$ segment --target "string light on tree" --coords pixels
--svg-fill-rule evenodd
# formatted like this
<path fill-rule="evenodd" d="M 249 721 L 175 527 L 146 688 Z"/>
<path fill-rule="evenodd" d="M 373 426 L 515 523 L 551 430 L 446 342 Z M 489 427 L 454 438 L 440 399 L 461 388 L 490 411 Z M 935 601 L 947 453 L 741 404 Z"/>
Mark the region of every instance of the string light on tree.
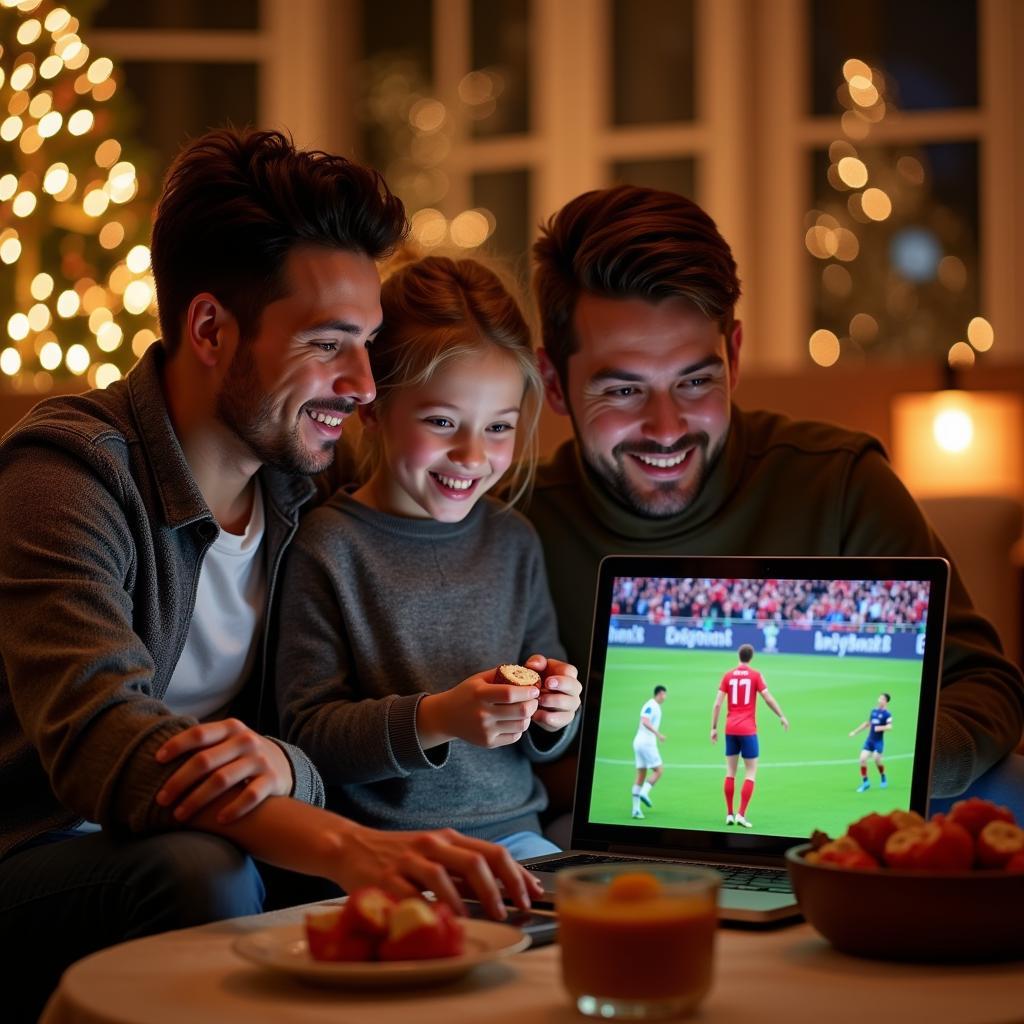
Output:
<path fill-rule="evenodd" d="M 6 345 L 0 349 L 0 386 L 42 391 L 84 377 L 90 385 L 103 386 L 120 377 L 144 347 L 125 340 L 155 337 L 155 294 L 145 242 L 149 222 L 150 162 L 118 132 L 126 110 L 115 62 L 90 50 L 85 18 L 96 7 L 92 0 L 0 0 L 0 261 L 6 268 L 0 279 L 0 324 L 7 325 Z"/>
<path fill-rule="evenodd" d="M 460 80 L 456 92 L 457 103 L 449 105 L 432 96 L 413 65 L 390 57 L 367 64 L 369 79 L 363 114 L 370 130 L 371 145 L 389 183 L 410 213 L 411 240 L 420 248 L 430 250 L 445 247 L 471 251 L 485 244 L 497 228 L 494 214 L 485 208 L 459 209 L 452 199 L 449 177 L 442 168 L 451 151 L 459 122 L 485 120 L 497 112 L 497 100 L 506 86 L 501 72 L 492 68 L 471 71 Z"/>
<path fill-rule="evenodd" d="M 807 344 L 810 360 L 824 367 L 867 358 L 933 359 L 956 372 L 974 364 L 976 353 L 988 351 L 994 339 L 990 324 L 976 314 L 977 292 L 976 251 L 971 248 L 974 228 L 956 205 L 949 149 L 935 156 L 927 145 L 876 141 L 876 127 L 897 109 L 896 83 L 880 69 L 855 56 L 845 61 L 836 95 L 842 111 L 839 121 L 842 134 L 827 146 L 827 160 L 821 159 L 824 180 L 814 208 L 806 213 L 802 230 L 804 246 L 819 268 L 814 319 Z"/>

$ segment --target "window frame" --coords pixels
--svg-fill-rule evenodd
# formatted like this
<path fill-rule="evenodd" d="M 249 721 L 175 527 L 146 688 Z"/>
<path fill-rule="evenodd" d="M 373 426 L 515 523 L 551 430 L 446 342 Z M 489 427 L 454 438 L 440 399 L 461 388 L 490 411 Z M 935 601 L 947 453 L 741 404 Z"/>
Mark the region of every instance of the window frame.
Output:
<path fill-rule="evenodd" d="M 808 368 L 807 339 L 814 328 L 801 224 L 813 201 L 807 168 L 811 151 L 840 137 L 839 116 L 810 116 L 808 12 L 805 0 L 695 0 L 697 114 L 693 122 L 619 127 L 610 125 L 610 0 L 531 0 L 531 130 L 518 135 L 473 138 L 466 123 L 455 123 L 447 171 L 451 188 L 439 208 L 450 217 L 470 206 L 474 173 L 526 168 L 531 174 L 529 221 L 531 239 L 540 223 L 576 194 L 610 184 L 611 164 L 620 160 L 688 156 L 697 162 L 698 200 L 714 218 L 734 250 L 744 287 L 739 313 L 746 326 L 745 366 L 761 371 L 791 373 Z M 254 31 L 103 30 L 90 32 L 89 46 L 121 60 L 254 62 L 260 67 L 260 125 L 287 127 L 298 143 L 350 154 L 358 149 L 352 71 L 358 60 L 359 18 L 357 0 L 261 0 L 261 27 Z M 1019 297 L 1014 268 L 1024 262 L 1024 199 L 1014 185 L 1024 174 L 1024 119 L 1015 118 L 1014 96 L 1024 95 L 1024 62 L 1014 63 L 1013 52 L 1024 52 L 1024 5 L 1010 0 L 979 0 L 979 107 L 972 109 L 896 113 L 872 129 L 872 141 L 894 142 L 975 140 L 979 147 L 982 314 L 993 323 L 998 341 L 988 358 L 997 363 L 1024 360 L 1024 298 Z M 470 68 L 471 0 L 432 0 L 435 95 L 451 110 L 458 110 L 457 85 Z"/>

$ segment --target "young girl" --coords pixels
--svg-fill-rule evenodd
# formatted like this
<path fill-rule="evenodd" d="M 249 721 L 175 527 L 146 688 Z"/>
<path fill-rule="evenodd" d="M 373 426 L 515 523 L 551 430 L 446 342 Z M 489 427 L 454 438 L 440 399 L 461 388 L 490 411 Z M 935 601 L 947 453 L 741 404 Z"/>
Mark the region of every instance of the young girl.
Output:
<path fill-rule="evenodd" d="M 285 737 L 308 752 L 329 787 L 329 806 L 364 823 L 392 829 L 446 825 L 506 845 L 518 860 L 558 849 L 538 834 L 546 796 L 529 765 L 558 758 L 573 737 L 580 690 L 576 669 L 563 661 L 538 538 L 524 517 L 487 495 L 512 465 L 517 435 L 524 454 L 509 485 L 512 501 L 529 486 L 536 460 L 534 442 L 542 389 L 523 315 L 496 275 L 477 261 L 430 257 L 402 268 L 382 285 L 383 328 L 368 351 L 378 396 L 361 414 L 370 470 L 362 486 L 342 489 L 304 520 L 287 562 L 280 625 L 277 698 Z M 525 662 L 542 673 L 539 688 L 492 683 L 495 665 Z"/>

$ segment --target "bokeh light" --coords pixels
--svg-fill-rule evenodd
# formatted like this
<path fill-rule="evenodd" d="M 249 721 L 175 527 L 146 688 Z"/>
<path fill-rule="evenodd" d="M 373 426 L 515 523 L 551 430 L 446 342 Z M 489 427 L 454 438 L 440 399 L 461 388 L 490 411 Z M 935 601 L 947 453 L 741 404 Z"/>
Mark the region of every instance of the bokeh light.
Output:
<path fill-rule="evenodd" d="M 121 378 L 121 371 L 117 366 L 111 363 L 106 363 L 97 367 L 95 379 L 96 387 L 101 389 L 106 388 Z"/>
<path fill-rule="evenodd" d="M 994 331 L 991 325 L 985 318 L 979 316 L 972 319 L 969 323 L 967 329 L 968 340 L 975 350 L 982 352 L 988 351 L 994 345 Z"/>
<path fill-rule="evenodd" d="M 78 375 L 85 373 L 89 366 L 91 361 L 91 357 L 87 348 L 78 342 L 70 346 L 67 351 L 64 358 L 65 364 L 71 373 Z"/>
<path fill-rule="evenodd" d="M 840 356 L 840 343 L 838 338 L 833 332 L 826 329 L 819 329 L 812 334 L 809 340 L 809 352 L 813 361 L 820 366 L 827 367 L 834 365 Z"/>

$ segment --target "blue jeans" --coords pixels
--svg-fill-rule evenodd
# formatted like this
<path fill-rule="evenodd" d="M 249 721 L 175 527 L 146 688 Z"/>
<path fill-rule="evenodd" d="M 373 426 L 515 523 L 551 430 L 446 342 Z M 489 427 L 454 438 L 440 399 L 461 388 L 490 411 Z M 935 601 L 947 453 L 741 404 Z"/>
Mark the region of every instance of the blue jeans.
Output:
<path fill-rule="evenodd" d="M 560 848 L 536 832 L 528 831 L 521 831 L 494 841 L 499 845 L 504 846 L 511 853 L 515 860 L 520 861 L 530 858 L 561 852 Z"/>
<path fill-rule="evenodd" d="M 230 842 L 214 835 L 185 831 L 141 837 L 113 838 L 107 833 L 52 833 L 0 860 L 0 940 L 4 949 L 4 975 L 12 984 L 5 985 L 3 1017 L 9 1022 L 34 1021 L 65 968 L 87 954 L 125 940 L 262 911 L 264 887 L 253 861 Z"/>
<path fill-rule="evenodd" d="M 974 796 L 981 797 L 1009 807 L 1019 823 L 1024 823 L 1024 755 L 1010 754 L 973 782 L 964 793 L 959 796 L 948 798 L 934 798 L 929 801 L 929 813 L 948 812 L 954 802 Z"/>

